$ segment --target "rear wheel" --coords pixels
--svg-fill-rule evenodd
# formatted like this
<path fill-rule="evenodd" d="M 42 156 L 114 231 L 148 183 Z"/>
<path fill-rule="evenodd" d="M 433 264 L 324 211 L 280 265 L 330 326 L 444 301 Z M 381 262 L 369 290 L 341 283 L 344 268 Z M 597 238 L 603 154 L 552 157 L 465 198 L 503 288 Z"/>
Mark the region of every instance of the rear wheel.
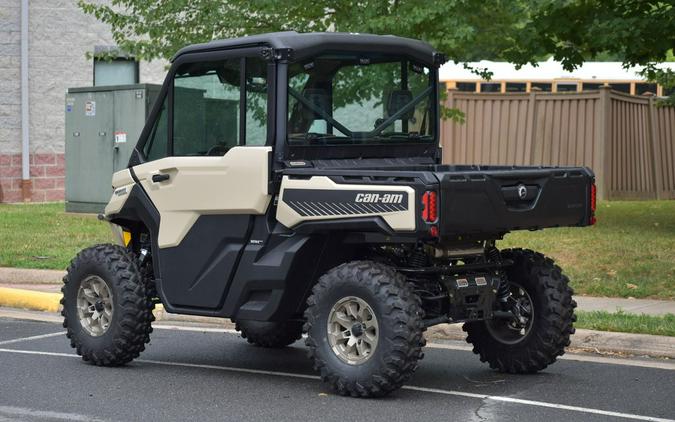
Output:
<path fill-rule="evenodd" d="M 354 261 L 334 268 L 321 277 L 308 300 L 308 307 L 305 313 L 307 337 L 306 343 L 316 370 L 320 371 L 321 378 L 340 394 L 361 397 L 381 396 L 399 388 L 412 376 L 423 356 L 422 349 L 425 343 L 423 336 L 422 311 L 419 298 L 413 291 L 403 276 L 388 266 L 370 261 Z"/>
<path fill-rule="evenodd" d="M 270 322 L 243 320 L 236 321 L 235 329 L 241 332 L 241 336 L 247 340 L 248 342 L 257 346 L 269 348 L 281 348 L 289 345 L 300 339 L 302 335 L 303 323 L 298 321 Z"/>
<path fill-rule="evenodd" d="M 104 244 L 82 250 L 72 261 L 63 280 L 62 299 L 64 324 L 71 345 L 84 360 L 103 366 L 115 366 L 124 364 L 139 356 L 149 339 L 149 335 L 152 330 L 151 323 L 154 319 L 152 312 L 154 305 L 146 290 L 146 285 L 138 267 L 136 257 L 125 248 L 117 245 Z"/>
<path fill-rule="evenodd" d="M 490 367 L 502 372 L 517 373 L 532 373 L 543 369 L 555 362 L 557 357 L 563 355 L 565 347 L 570 344 L 570 335 L 574 333 L 573 323 L 577 320 L 573 312 L 576 304 L 572 298 L 573 290 L 568 286 L 569 280 L 552 260 L 539 253 L 528 250 L 515 249 L 502 251 L 502 257 L 515 261 L 507 271 L 510 294 L 508 305 L 515 317 L 510 319 L 497 319 L 465 323 L 463 329 L 468 333 L 467 342 L 472 343 L 474 353 L 479 354 L 481 361 L 489 363 Z"/>

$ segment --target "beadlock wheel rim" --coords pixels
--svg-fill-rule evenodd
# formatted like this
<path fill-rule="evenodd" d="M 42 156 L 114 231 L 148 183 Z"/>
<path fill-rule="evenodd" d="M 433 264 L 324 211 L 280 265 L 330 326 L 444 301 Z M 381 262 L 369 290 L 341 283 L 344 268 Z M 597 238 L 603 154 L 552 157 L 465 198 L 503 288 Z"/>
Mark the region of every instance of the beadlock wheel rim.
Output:
<path fill-rule="evenodd" d="M 112 321 L 113 313 L 113 298 L 108 284 L 99 276 L 92 275 L 87 277 L 82 281 L 78 290 L 77 301 L 77 308 L 80 324 L 85 331 L 92 336 L 97 337 L 106 333 L 109 328 Z"/>
<path fill-rule="evenodd" d="M 351 365 L 358 365 L 364 363 L 373 355 L 378 343 L 379 330 L 377 318 L 371 307 L 362 299 L 354 296 L 350 296 L 341 299 L 333 306 L 328 316 L 327 331 L 329 343 L 333 351 L 340 360 Z"/>
<path fill-rule="evenodd" d="M 511 295 L 509 299 L 517 318 L 523 317 L 526 321 L 520 320 L 519 323 L 515 319 L 507 320 L 498 320 L 494 319 L 485 321 L 487 329 L 495 339 L 505 344 L 511 345 L 516 344 L 524 340 L 532 330 L 535 317 L 534 303 L 529 294 L 522 286 L 517 283 L 510 281 L 509 284 Z"/>

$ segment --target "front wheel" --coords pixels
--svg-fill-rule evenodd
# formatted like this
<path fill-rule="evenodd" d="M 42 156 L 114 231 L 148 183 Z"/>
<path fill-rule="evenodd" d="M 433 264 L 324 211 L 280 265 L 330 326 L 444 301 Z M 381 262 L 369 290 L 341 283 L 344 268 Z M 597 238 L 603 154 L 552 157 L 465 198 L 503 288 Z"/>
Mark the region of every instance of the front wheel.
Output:
<path fill-rule="evenodd" d="M 67 336 L 70 340 L 71 345 L 84 360 L 102 366 L 116 366 L 125 364 L 137 357 L 149 341 L 149 335 L 152 330 L 151 323 L 154 319 L 152 312 L 154 305 L 146 290 L 146 285 L 134 255 L 125 248 L 117 245 L 103 244 L 82 250 L 72 261 L 64 278 L 62 305 L 63 326 L 67 329 Z"/>
<path fill-rule="evenodd" d="M 326 273 L 314 287 L 305 313 L 307 337 L 306 343 L 315 368 L 320 372 L 321 378 L 340 394 L 358 397 L 371 397 L 382 396 L 401 387 L 412 375 L 416 369 L 418 360 L 423 357 L 422 348 L 425 343 L 423 336 L 422 311 L 419 297 L 415 294 L 405 278 L 388 266 L 370 261 L 355 261 L 340 265 Z"/>
<path fill-rule="evenodd" d="M 489 363 L 490 367 L 501 372 L 516 373 L 533 373 L 541 370 L 556 361 L 557 357 L 563 355 L 565 347 L 570 344 L 570 335 L 574 333 L 573 323 L 577 320 L 574 314 L 576 304 L 572 298 L 573 290 L 568 286 L 569 280 L 552 260 L 539 253 L 530 250 L 514 249 L 502 251 L 502 257 L 515 263 L 506 270 L 510 293 L 507 303 L 514 315 L 512 319 L 497 319 L 465 323 L 463 329 L 468 333 L 467 342 L 473 344 L 473 352 L 480 355 L 480 361 Z"/>

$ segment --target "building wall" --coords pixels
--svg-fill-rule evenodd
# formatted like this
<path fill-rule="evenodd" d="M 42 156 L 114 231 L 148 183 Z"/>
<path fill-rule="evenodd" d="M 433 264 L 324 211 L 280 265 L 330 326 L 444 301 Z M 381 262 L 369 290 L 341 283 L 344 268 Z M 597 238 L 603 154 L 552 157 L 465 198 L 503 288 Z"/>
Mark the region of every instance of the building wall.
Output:
<path fill-rule="evenodd" d="M 93 60 L 85 55 L 99 45 L 114 45 L 109 29 L 94 18 L 82 13 L 74 0 L 30 0 L 29 5 L 29 93 L 30 115 L 30 155 L 32 187 L 31 201 L 52 201 L 64 199 L 64 138 L 65 93 L 68 87 L 93 86 Z M 20 49 L 21 37 L 20 26 L 21 0 L 0 0 L 0 202 L 17 202 L 22 200 L 21 185 L 21 122 Z M 165 62 L 140 62 L 140 82 L 161 83 L 165 73 Z"/>

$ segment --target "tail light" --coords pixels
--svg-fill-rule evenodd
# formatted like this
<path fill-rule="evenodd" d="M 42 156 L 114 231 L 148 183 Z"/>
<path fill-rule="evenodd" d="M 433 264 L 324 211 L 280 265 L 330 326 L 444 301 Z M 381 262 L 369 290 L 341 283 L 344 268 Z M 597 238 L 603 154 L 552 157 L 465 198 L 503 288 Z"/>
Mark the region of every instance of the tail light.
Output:
<path fill-rule="evenodd" d="M 591 186 L 590 193 L 590 204 L 591 212 L 590 221 L 590 225 L 594 225 L 596 223 L 596 219 L 595 215 L 597 203 L 597 188 L 594 182 Z"/>
<path fill-rule="evenodd" d="M 426 222 L 431 223 L 436 222 L 438 217 L 437 200 L 437 193 L 434 191 L 427 191 L 423 194 L 422 199 L 423 208 L 422 211 L 422 219 Z"/>

